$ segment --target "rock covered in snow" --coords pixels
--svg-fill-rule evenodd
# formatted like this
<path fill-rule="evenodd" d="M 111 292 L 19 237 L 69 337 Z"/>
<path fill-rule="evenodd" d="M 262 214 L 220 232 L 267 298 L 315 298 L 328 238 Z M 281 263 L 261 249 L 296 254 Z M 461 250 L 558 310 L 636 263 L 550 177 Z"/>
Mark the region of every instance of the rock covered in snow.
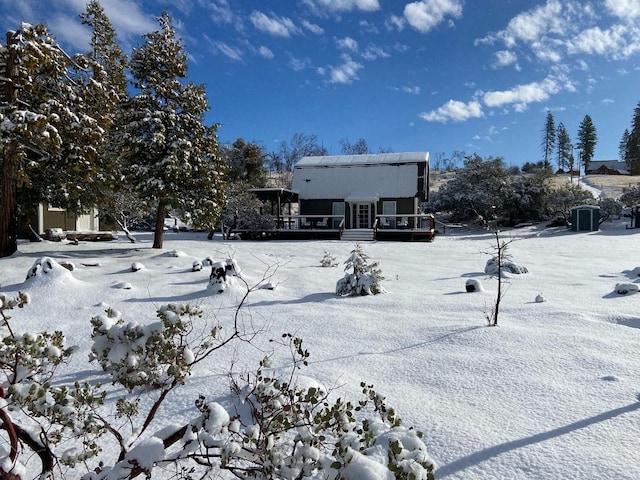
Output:
<path fill-rule="evenodd" d="M 617 284 L 615 288 L 616 293 L 620 295 L 632 294 L 637 293 L 640 289 L 638 285 L 639 284 L 631 283 L 620 283 L 622 284 Z"/>
<path fill-rule="evenodd" d="M 546 298 L 544 297 L 542 293 L 539 293 L 535 298 L 535 302 L 538 303 L 542 303 L 546 302 Z"/>
<path fill-rule="evenodd" d="M 131 266 L 131 270 L 134 272 L 136 272 L 143 269 L 144 267 L 141 263 L 137 262 L 133 262 Z"/>
<path fill-rule="evenodd" d="M 465 284 L 465 288 L 467 293 L 478 292 L 484 291 L 484 290 L 480 281 L 476 279 L 468 279 Z"/>
<path fill-rule="evenodd" d="M 510 273 L 515 274 L 519 274 L 528 273 L 528 269 L 526 267 L 519 265 L 512 261 L 503 259 L 502 266 L 502 272 Z M 487 261 L 485 268 L 485 273 L 491 275 L 497 275 L 498 273 L 499 262 L 497 257 L 493 257 Z"/>

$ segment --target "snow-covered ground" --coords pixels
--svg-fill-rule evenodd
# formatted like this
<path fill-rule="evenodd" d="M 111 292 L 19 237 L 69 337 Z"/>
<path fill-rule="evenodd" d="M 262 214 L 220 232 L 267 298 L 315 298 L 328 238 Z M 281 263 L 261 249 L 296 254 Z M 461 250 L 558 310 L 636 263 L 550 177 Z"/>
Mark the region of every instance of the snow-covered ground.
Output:
<path fill-rule="evenodd" d="M 373 385 L 398 412 L 404 423 L 423 431 L 425 443 L 438 466 L 436 479 L 640 479 L 640 295 L 615 293 L 617 283 L 639 283 L 638 230 L 627 230 L 624 223 L 605 224 L 599 232 L 577 233 L 561 228 L 528 227 L 504 232 L 514 262 L 529 269 L 527 274 L 509 275 L 497 328 L 487 327 L 485 317 L 495 299 L 497 281 L 483 272 L 495 239 L 484 231 L 461 229 L 436 238 L 433 243 L 363 242 L 363 251 L 381 267 L 387 293 L 375 296 L 339 298 L 333 293 L 353 244 L 337 241 L 287 241 L 247 242 L 206 241 L 206 233 L 165 233 L 165 250 L 153 250 L 151 234 L 138 234 L 139 244 L 130 244 L 123 235 L 115 242 L 89 243 L 22 243 L 17 254 L 0 260 L 0 292 L 28 291 L 32 304 L 11 312 L 15 328 L 34 331 L 61 329 L 79 350 L 58 381 L 74 382 L 100 374 L 96 366 L 86 362 L 90 344 L 90 320 L 109 306 L 121 311 L 125 320 L 152 322 L 160 305 L 173 301 L 203 307 L 206 319 L 217 319 L 224 328 L 230 325 L 242 288 L 230 288 L 218 296 L 207 289 L 210 267 L 193 273 L 192 262 L 209 257 L 219 260 L 235 258 L 250 286 L 268 276 L 275 289 L 259 289 L 251 293 L 242 319 L 246 326 L 261 331 L 252 343 L 223 350 L 198 370 L 157 415 L 158 425 L 193 417 L 194 401 L 201 393 L 223 402 L 228 396 L 228 368 L 253 368 L 272 346 L 267 341 L 288 332 L 303 338 L 311 357 L 304 375 L 335 390 L 343 398 L 358 398 L 361 380 Z M 53 279 L 25 278 L 35 261 L 43 256 L 75 265 L 73 273 Z M 291 366 L 290 354 L 284 349 L 275 351 L 274 365 L 284 371 Z M 326 250 L 341 264 L 332 268 L 319 266 Z M 465 282 L 475 278 L 483 287 L 479 293 L 465 293 Z"/>

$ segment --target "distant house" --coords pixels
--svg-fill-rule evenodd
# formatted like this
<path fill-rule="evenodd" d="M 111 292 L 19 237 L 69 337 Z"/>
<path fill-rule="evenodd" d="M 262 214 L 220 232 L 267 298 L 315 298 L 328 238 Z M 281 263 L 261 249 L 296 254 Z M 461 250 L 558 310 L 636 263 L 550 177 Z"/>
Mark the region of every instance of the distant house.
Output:
<path fill-rule="evenodd" d="M 587 175 L 591 174 L 614 175 L 630 175 L 631 173 L 626 162 L 617 160 L 610 160 L 606 161 L 593 161 L 589 162 L 589 166 L 585 173 Z"/>
<path fill-rule="evenodd" d="M 420 205 L 428 199 L 429 181 L 429 152 L 409 152 L 401 153 L 305 157 L 299 160 L 294 167 L 292 188 L 298 195 L 300 217 L 309 216 L 310 221 L 323 222 L 328 221 L 330 229 L 351 230 L 407 230 L 430 229 L 432 225 L 425 224 Z"/>
<path fill-rule="evenodd" d="M 81 214 L 76 214 L 71 211 L 61 208 L 53 207 L 45 203 L 40 203 L 32 210 L 30 215 L 25 215 L 19 227 L 19 236 L 22 238 L 29 238 L 34 239 L 36 234 L 46 236 L 47 231 L 54 229 L 65 232 L 98 232 L 100 229 L 100 224 L 98 212 L 96 208 L 91 208 L 87 213 Z"/>

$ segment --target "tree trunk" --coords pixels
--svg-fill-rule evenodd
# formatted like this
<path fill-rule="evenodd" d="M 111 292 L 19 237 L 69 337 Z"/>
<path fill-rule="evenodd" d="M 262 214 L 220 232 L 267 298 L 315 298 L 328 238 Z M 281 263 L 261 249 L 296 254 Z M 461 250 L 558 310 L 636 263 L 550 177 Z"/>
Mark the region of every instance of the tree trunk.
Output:
<path fill-rule="evenodd" d="M 14 253 L 17 249 L 18 220 L 17 215 L 17 198 L 18 146 L 17 141 L 14 140 L 5 145 L 2 166 L 0 192 L 0 257 L 7 257 Z M 17 35 L 10 31 L 6 37 L 6 46 L 8 51 L 7 68 L 3 96 L 3 100 L 11 107 L 15 107 L 17 102 L 17 90 L 13 80 L 17 77 L 17 60 L 12 46 L 17 43 Z"/>
<path fill-rule="evenodd" d="M 155 229 L 154 234 L 154 239 L 153 248 L 161 249 L 163 246 L 164 222 L 166 210 L 166 203 L 162 200 L 160 200 L 157 213 Z"/>
<path fill-rule="evenodd" d="M 0 257 L 6 257 L 12 255 L 17 249 L 18 220 L 17 215 L 17 172 L 18 168 L 17 161 L 16 142 L 14 141 L 5 147 L 2 165 L 1 182 L 0 190 L 1 194 L 0 199 Z"/>

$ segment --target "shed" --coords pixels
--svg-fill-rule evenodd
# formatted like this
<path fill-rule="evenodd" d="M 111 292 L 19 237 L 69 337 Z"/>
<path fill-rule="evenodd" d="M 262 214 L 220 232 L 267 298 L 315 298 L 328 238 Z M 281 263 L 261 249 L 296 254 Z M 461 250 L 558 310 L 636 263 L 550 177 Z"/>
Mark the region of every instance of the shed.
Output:
<path fill-rule="evenodd" d="M 571 209 L 571 231 L 595 231 L 599 230 L 600 214 L 600 207 L 592 205 L 581 205 L 583 206 L 578 206 Z"/>

